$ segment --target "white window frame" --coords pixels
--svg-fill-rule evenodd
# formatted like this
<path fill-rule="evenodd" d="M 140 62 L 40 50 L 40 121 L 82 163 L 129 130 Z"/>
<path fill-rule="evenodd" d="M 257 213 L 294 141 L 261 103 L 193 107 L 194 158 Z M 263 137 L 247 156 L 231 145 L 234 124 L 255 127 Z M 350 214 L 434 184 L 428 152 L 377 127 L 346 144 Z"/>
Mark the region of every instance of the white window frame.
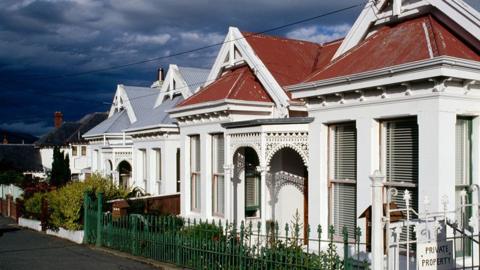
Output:
<path fill-rule="evenodd" d="M 156 148 L 155 150 L 154 148 L 155 154 L 155 178 L 157 186 L 157 191 L 159 195 L 162 194 L 162 168 L 162 149 L 160 148 Z"/>
<path fill-rule="evenodd" d="M 344 122 L 342 123 L 329 124 L 328 129 L 328 170 L 329 202 L 329 223 L 335 227 L 335 235 L 339 236 L 343 235 L 343 227 L 339 224 L 335 224 L 335 214 L 336 200 L 335 196 L 336 186 L 344 185 L 355 186 L 355 201 L 354 203 L 356 209 L 357 205 L 357 181 L 356 177 L 358 177 L 357 172 L 357 139 L 356 122 Z M 341 126 L 345 126 L 348 125 L 353 125 L 355 129 L 355 175 L 356 175 L 355 179 L 336 179 L 335 175 L 336 173 L 335 168 L 336 166 L 335 162 L 336 156 L 335 141 L 336 129 Z M 353 228 L 346 227 L 349 231 L 349 238 L 354 238 L 354 233 L 357 226 L 357 216 L 358 212 L 355 208 L 354 215 Z"/>
<path fill-rule="evenodd" d="M 211 160 L 212 176 L 212 212 L 214 216 L 223 217 L 225 208 L 225 182 L 223 164 L 219 169 L 218 160 L 218 141 L 220 137 L 223 142 L 223 148 L 222 153 L 224 153 L 225 146 L 224 145 L 225 142 L 223 133 L 220 133 L 211 135 L 212 141 L 212 156 Z M 220 187 L 222 191 L 223 189 L 223 194 L 219 194 Z M 222 196 L 222 198 L 219 203 L 219 197 Z M 224 156 L 220 158 L 224 161 Z M 223 187 L 219 186 L 223 184 Z"/>
<path fill-rule="evenodd" d="M 78 154 L 78 148 L 79 147 L 75 146 L 70 147 L 72 148 L 72 156 L 77 156 Z"/>
<path fill-rule="evenodd" d="M 191 200 L 190 204 L 192 212 L 199 212 L 201 209 L 201 191 L 200 193 L 201 187 L 201 150 L 200 143 L 201 139 L 200 135 L 190 135 L 190 182 L 191 186 L 190 188 Z"/>
<path fill-rule="evenodd" d="M 148 178 L 147 180 L 148 174 L 148 164 L 147 149 L 139 149 L 141 161 L 141 181 L 142 179 L 144 186 L 144 190 L 146 194 L 148 192 L 147 188 Z"/>

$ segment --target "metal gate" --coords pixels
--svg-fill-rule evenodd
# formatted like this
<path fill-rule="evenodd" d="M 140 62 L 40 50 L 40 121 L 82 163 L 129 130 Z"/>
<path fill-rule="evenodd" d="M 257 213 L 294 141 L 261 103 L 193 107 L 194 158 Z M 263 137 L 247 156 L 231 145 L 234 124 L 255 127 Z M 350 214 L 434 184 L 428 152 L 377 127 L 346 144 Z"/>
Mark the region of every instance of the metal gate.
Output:
<path fill-rule="evenodd" d="M 480 236 L 478 232 L 479 220 L 478 185 L 473 185 L 467 190 L 460 191 L 460 197 L 455 206 L 455 210 L 449 210 L 449 202 L 446 196 L 442 197 L 443 211 L 439 212 L 430 211 L 430 201 L 426 196 L 422 202 L 423 210 L 420 214 L 411 205 L 411 194 L 407 189 L 403 193 L 402 202 L 403 208 L 394 208 L 390 207 L 394 197 L 398 196 L 399 192 L 396 188 L 387 188 L 386 220 L 386 242 L 387 266 L 389 270 L 406 269 L 479 269 L 480 262 L 479 248 Z M 399 211 L 403 214 L 403 218 L 396 222 L 390 222 L 392 215 L 398 216 Z"/>

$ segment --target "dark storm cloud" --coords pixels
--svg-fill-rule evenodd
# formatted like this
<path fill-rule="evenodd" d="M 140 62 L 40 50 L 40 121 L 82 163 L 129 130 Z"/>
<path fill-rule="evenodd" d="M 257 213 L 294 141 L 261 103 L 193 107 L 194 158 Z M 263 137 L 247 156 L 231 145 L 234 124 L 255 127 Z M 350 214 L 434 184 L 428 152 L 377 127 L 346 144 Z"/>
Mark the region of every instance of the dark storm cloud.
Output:
<path fill-rule="evenodd" d="M 154 78 L 157 66 L 175 63 L 186 66 L 210 67 L 219 47 L 160 61 L 87 75 L 41 80 L 35 78 L 88 71 L 166 55 L 222 41 L 229 26 L 236 26 L 245 31 L 260 31 L 362 2 L 358 0 L 323 1 L 319 0 L 241 0 L 143 0 L 1 0 L 0 5 L 0 91 L 2 95 L 0 102 L 0 127 L 27 129 L 38 136 L 52 125 L 54 110 L 62 110 L 67 120 L 75 120 L 90 112 L 107 110 L 117 83 L 148 86 Z M 351 10 L 271 33 L 322 42 L 343 36 L 362 8 L 356 8 Z"/>

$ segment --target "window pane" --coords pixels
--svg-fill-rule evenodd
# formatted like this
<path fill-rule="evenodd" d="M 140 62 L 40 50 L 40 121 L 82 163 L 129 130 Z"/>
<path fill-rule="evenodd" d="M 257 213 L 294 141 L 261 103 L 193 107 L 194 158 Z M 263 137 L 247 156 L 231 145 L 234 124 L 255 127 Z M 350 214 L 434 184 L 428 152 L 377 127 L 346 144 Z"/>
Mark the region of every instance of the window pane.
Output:
<path fill-rule="evenodd" d="M 72 146 L 72 156 L 76 156 L 77 154 L 77 147 L 76 146 Z"/>
<path fill-rule="evenodd" d="M 86 156 L 86 152 L 87 148 L 86 146 L 82 146 L 81 149 L 81 154 L 82 156 Z"/>
<path fill-rule="evenodd" d="M 356 128 L 354 123 L 348 123 L 350 124 L 337 125 L 334 129 L 334 179 L 346 179 L 355 180 L 356 178 Z"/>
<path fill-rule="evenodd" d="M 337 235 L 342 235 L 343 229 L 345 226 L 348 230 L 349 238 L 353 238 L 356 226 L 356 184 L 351 184 L 335 183 L 333 187 L 333 193 L 334 215 L 333 219 L 335 231 Z"/>
<path fill-rule="evenodd" d="M 403 120 L 386 122 L 386 173 L 387 181 L 396 182 L 402 182 L 416 184 L 418 183 L 418 128 L 416 119 L 409 118 L 408 120 Z"/>
<path fill-rule="evenodd" d="M 343 229 L 346 226 L 350 238 L 353 238 L 356 226 L 357 217 L 356 210 L 356 182 L 351 182 L 356 180 L 357 158 L 357 146 L 356 127 L 354 122 L 351 123 L 339 124 L 332 127 L 333 135 L 333 148 L 332 155 L 333 153 L 333 178 L 337 181 L 351 181 L 346 183 L 334 182 L 330 193 L 332 206 L 332 221 L 337 235 L 342 235 Z"/>

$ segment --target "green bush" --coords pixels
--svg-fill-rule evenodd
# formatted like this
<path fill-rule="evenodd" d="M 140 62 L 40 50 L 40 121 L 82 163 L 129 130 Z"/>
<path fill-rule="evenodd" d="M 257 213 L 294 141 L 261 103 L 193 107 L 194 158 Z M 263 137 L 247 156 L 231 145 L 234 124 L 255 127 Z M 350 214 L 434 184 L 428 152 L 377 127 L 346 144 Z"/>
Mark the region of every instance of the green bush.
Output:
<path fill-rule="evenodd" d="M 42 200 L 43 198 L 47 196 L 47 193 L 39 192 L 33 194 L 33 196 L 28 199 L 24 202 L 24 205 L 26 213 L 29 218 L 39 219 L 41 218 Z"/>
<path fill-rule="evenodd" d="M 224 236 L 222 228 L 214 224 L 211 224 L 207 222 L 208 223 L 201 223 L 194 225 L 184 227 L 183 231 L 181 232 L 187 237 L 191 237 L 202 240 L 219 240 L 224 238 Z"/>
<path fill-rule="evenodd" d="M 85 192 L 92 194 L 96 194 L 98 191 L 104 193 L 104 201 L 119 198 L 126 198 L 130 190 L 119 188 L 108 179 L 96 174 L 95 174 L 83 182 L 72 182 L 57 190 L 51 191 L 48 196 L 50 216 L 50 225 L 54 228 L 62 227 L 69 230 L 80 230 L 83 226 L 82 218 L 83 204 L 83 197 Z"/>
<path fill-rule="evenodd" d="M 50 215 L 50 223 L 54 228 L 63 227 L 69 230 L 78 230 L 82 228 L 81 222 L 83 201 L 83 195 L 85 188 L 85 183 L 79 182 L 72 182 L 57 190 L 51 191 L 48 196 Z"/>
<path fill-rule="evenodd" d="M 87 178 L 84 183 L 85 185 L 85 191 L 89 192 L 90 194 L 94 195 L 99 192 L 103 192 L 104 200 L 106 201 L 116 199 L 129 197 L 131 191 L 129 189 L 115 185 L 111 179 L 103 177 L 99 174 L 94 174 Z"/>

